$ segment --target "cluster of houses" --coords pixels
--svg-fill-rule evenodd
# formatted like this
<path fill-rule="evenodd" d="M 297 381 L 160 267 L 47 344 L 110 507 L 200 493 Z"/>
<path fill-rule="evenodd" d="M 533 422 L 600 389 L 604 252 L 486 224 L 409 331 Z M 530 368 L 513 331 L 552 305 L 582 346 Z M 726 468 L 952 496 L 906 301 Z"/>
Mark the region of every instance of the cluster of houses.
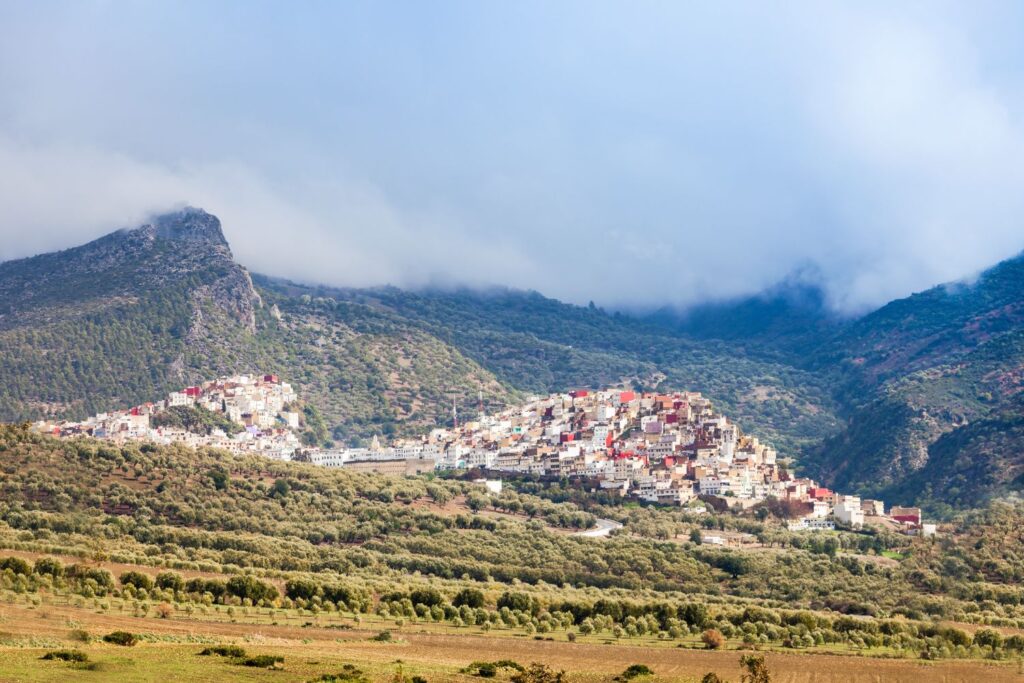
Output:
<path fill-rule="evenodd" d="M 255 453 L 283 460 L 290 460 L 301 446 L 295 432 L 299 426 L 299 413 L 287 409 L 297 398 L 292 386 L 275 375 L 235 375 L 218 379 L 170 393 L 165 400 L 145 403 L 131 408 L 98 414 L 80 422 L 63 421 L 59 422 L 42 421 L 35 424 L 37 430 L 63 438 L 85 436 L 121 442 L 136 440 L 166 444 L 177 442 L 192 446 L 207 446 L 220 448 L 236 453 Z M 220 414 L 238 427 L 231 434 L 217 427 L 209 433 L 168 425 L 159 416 L 178 406 L 200 408 Z"/>
<path fill-rule="evenodd" d="M 81 422 L 39 422 L 36 429 L 62 437 L 86 436 L 117 441 L 137 440 L 217 447 L 236 453 L 256 453 L 287 461 L 299 456 L 317 465 L 397 475 L 415 475 L 435 470 L 478 469 L 489 472 L 584 480 L 591 490 L 655 503 L 687 506 L 698 512 L 708 503 L 744 510 L 769 499 L 785 502 L 795 519 L 788 524 L 790 531 L 834 530 L 836 524 L 857 529 L 869 521 L 909 533 L 933 535 L 936 526 L 923 523 L 920 509 L 894 507 L 887 515 L 883 502 L 834 492 L 807 478 L 795 477 L 779 460 L 775 450 L 715 411 L 710 400 L 695 392 L 660 394 L 625 390 L 579 391 L 531 398 L 527 403 L 490 415 L 484 413 L 460 425 L 454 413 L 452 427 L 437 428 L 421 438 L 399 440 L 384 448 L 375 437 L 368 448 L 328 449 L 302 448 L 296 434 L 301 422 L 290 406 L 297 399 L 294 389 L 275 375 L 234 375 L 170 393 L 165 400 L 98 415 Z M 238 427 L 234 430 L 188 430 L 155 418 L 175 406 L 196 407 L 221 415 Z"/>
<path fill-rule="evenodd" d="M 788 526 L 793 531 L 834 529 L 836 524 L 857 529 L 868 521 L 915 533 L 934 534 L 934 525 L 922 525 L 920 510 L 895 508 L 887 515 L 883 502 L 833 492 L 812 480 L 794 476 L 779 461 L 775 450 L 714 411 L 711 401 L 696 392 L 662 394 L 625 391 L 579 391 L 532 398 L 527 404 L 447 428 L 438 428 L 419 439 L 401 440 L 384 449 L 376 440 L 370 448 L 323 451 L 309 457 L 316 464 L 409 474 L 428 469 L 482 469 L 490 472 L 524 474 L 553 478 L 583 478 L 593 490 L 650 502 L 703 508 L 709 497 L 733 509 L 745 509 L 771 498 L 786 502 L 799 516 Z"/>

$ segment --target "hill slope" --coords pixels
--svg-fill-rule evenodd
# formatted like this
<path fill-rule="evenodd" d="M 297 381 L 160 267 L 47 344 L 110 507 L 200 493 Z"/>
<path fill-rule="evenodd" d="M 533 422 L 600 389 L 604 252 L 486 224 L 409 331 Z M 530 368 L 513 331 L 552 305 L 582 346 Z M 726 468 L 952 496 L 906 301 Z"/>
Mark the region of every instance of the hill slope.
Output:
<path fill-rule="evenodd" d="M 187 209 L 132 230 L 122 230 L 78 248 L 0 264 L 0 420 L 11 421 L 53 415 L 76 417 L 158 398 L 185 385 L 231 372 L 275 371 L 300 384 L 304 398 L 328 413 L 329 426 L 350 426 L 356 434 L 394 430 L 393 422 L 406 422 L 410 429 L 433 424 L 450 410 L 452 390 L 474 395 L 481 389 L 494 400 L 505 400 L 511 393 L 490 374 L 445 343 L 388 315 L 362 308 L 340 316 L 328 315 L 314 304 L 292 301 L 283 315 L 277 305 L 265 305 L 246 270 L 234 262 L 216 217 L 196 209 Z"/>
<path fill-rule="evenodd" d="M 820 371 L 836 376 L 837 395 L 850 417 L 848 429 L 831 439 L 806 460 L 807 467 L 838 486 L 859 488 L 907 500 L 942 502 L 946 500 L 958 506 L 980 504 L 991 497 L 1024 490 L 1019 474 L 1024 462 L 1024 445 L 1009 426 L 1021 408 L 1020 393 L 1024 383 L 1024 256 L 1006 261 L 981 275 L 975 283 L 941 286 L 891 303 L 851 324 L 821 346 L 810 364 Z M 970 471 L 987 473 L 965 485 L 952 484 L 961 474 L 949 470 L 956 461 L 964 465 L 967 453 L 971 459 Z M 987 439 L 999 431 L 998 443 Z M 1004 434 L 996 425 L 1008 426 Z"/>
<path fill-rule="evenodd" d="M 951 503 L 965 507 L 1020 490 L 1024 447 L 1014 435 L 1024 371 L 1024 257 L 1002 263 L 969 285 L 946 285 L 894 302 L 857 320 L 839 320 L 825 313 L 820 291 L 803 285 L 785 285 L 744 301 L 700 307 L 684 319 L 665 312 L 640 319 L 557 302 L 532 292 L 448 290 L 348 289 L 306 286 L 249 274 L 233 260 L 216 218 L 195 208 L 61 252 L 0 264 L 0 420 L 20 420 L 49 415 L 78 416 L 152 399 L 181 386 L 227 372 L 274 371 L 297 386 L 303 399 L 322 411 L 328 439 L 358 442 L 374 434 L 413 434 L 449 419 L 453 400 L 464 415 L 474 415 L 480 391 L 488 407 L 515 401 L 524 394 L 621 383 L 703 391 L 747 430 L 775 443 L 783 454 L 799 457 L 803 470 L 837 487 L 882 495 L 896 502 L 935 501 L 952 489 Z"/>
<path fill-rule="evenodd" d="M 744 425 L 776 443 L 784 453 L 795 454 L 836 429 L 828 393 L 816 376 L 773 358 L 747 355 L 722 342 L 684 339 L 679 333 L 596 309 L 567 305 L 532 293 L 503 290 L 406 292 L 391 288 L 352 290 L 306 287 L 257 276 L 255 287 L 246 270 L 234 262 L 216 218 L 197 209 L 157 218 L 151 225 L 113 234 L 79 248 L 0 265 L 0 372 L 0 420 L 21 420 L 48 414 L 78 416 L 153 399 L 183 385 L 228 372 L 261 371 L 276 372 L 299 387 L 300 395 L 323 412 L 331 438 L 352 441 L 377 433 L 414 433 L 449 419 L 453 400 L 467 416 L 475 413 L 480 390 L 489 407 L 515 400 L 525 393 L 630 382 L 650 386 L 663 381 L 669 386 L 704 391 Z"/>

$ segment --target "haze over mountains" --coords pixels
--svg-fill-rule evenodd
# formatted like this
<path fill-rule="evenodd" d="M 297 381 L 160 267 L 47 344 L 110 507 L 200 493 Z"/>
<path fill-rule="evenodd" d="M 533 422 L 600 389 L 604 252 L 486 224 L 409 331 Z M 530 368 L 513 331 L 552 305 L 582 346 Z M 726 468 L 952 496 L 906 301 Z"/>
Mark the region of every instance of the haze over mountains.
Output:
<path fill-rule="evenodd" d="M 742 301 L 698 307 L 683 318 L 666 310 L 637 318 L 558 302 L 528 291 L 345 289 L 302 285 L 249 273 L 235 262 L 215 216 L 188 208 L 73 249 L 0 264 L 0 420 L 23 420 L 49 415 L 77 416 L 152 399 L 188 383 L 225 373 L 261 370 L 282 374 L 323 417 L 326 439 L 350 442 L 377 434 L 414 433 L 448 418 L 453 400 L 470 413 L 481 390 L 488 406 L 515 400 L 525 393 L 624 383 L 703 391 L 748 429 L 771 440 L 803 470 L 841 488 L 879 494 L 892 501 L 968 507 L 1024 488 L 1024 420 L 1020 392 L 1024 369 L 1024 258 L 1006 260 L 968 285 L 942 286 L 894 302 L 857 319 L 839 319 L 827 311 L 819 291 L 800 283 Z"/>

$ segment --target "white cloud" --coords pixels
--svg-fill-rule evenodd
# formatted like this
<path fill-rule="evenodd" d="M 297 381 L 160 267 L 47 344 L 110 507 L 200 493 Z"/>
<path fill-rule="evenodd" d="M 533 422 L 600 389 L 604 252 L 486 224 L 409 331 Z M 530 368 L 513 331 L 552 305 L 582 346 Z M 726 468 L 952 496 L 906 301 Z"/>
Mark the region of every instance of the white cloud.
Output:
<path fill-rule="evenodd" d="M 565 299 L 613 306 L 680 304 L 752 293 L 812 263 L 838 309 L 856 310 L 976 271 L 1024 248 L 1022 182 L 1024 178 L 1024 52 L 1014 33 L 1016 7 L 995 4 L 969 10 L 955 4 L 794 3 L 773 11 L 726 6 L 625 8 L 588 2 L 551 12 L 543 5 L 482 5 L 414 10 L 400 20 L 384 6 L 323 8 L 315 18 L 267 10 L 235 14 L 213 5 L 113 7 L 100 3 L 0 8 L 0 260 L 73 245 L 184 202 L 218 213 L 239 261 L 259 272 L 338 285 L 414 285 L 437 281 L 529 287 Z"/>

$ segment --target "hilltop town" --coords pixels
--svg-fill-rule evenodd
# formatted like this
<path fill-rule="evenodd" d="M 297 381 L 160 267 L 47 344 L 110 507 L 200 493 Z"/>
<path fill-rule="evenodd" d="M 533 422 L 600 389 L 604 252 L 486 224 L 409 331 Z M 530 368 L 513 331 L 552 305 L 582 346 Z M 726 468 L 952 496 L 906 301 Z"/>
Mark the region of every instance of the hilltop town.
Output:
<path fill-rule="evenodd" d="M 281 460 L 291 460 L 301 446 L 295 431 L 299 425 L 299 414 L 289 409 L 298 397 L 290 384 L 282 381 L 275 375 L 236 375 L 221 378 L 170 393 L 165 399 L 128 408 L 99 414 L 82 421 L 41 421 L 34 424 L 37 431 L 64 438 L 86 436 L 120 442 L 136 440 L 161 444 L 180 443 L 194 447 L 205 446 L 219 448 L 238 454 L 255 453 Z"/>
<path fill-rule="evenodd" d="M 912 533 L 935 534 L 935 525 L 922 523 L 920 509 L 895 507 L 887 513 L 883 501 L 836 493 L 808 478 L 794 476 L 780 461 L 775 450 L 716 412 L 710 400 L 695 392 L 660 394 L 621 390 L 605 391 L 577 391 L 534 398 L 527 403 L 492 415 L 483 414 L 459 426 L 455 414 L 452 428 L 436 428 L 423 438 L 400 440 L 387 449 L 379 447 L 313 452 L 307 457 L 316 464 L 412 474 L 430 469 L 481 469 L 492 473 L 587 480 L 593 489 L 648 502 L 701 509 L 710 497 L 731 509 L 742 510 L 772 498 L 789 503 L 797 518 L 788 525 L 791 531 L 835 529 L 836 524 L 856 529 L 871 521 Z"/>
<path fill-rule="evenodd" d="M 301 415 L 292 408 L 298 396 L 291 386 L 274 375 L 235 375 L 174 391 L 165 400 L 101 414 L 80 422 L 36 422 L 37 430 L 65 438 L 84 435 L 121 442 L 133 440 L 215 447 L 235 453 L 254 453 L 280 460 L 302 459 L 317 465 L 399 475 L 412 475 L 441 470 L 481 470 L 499 477 L 529 475 L 543 478 L 584 480 L 591 490 L 651 503 L 685 506 L 698 513 L 712 500 L 719 507 L 742 511 L 770 499 L 785 502 L 790 513 L 789 531 L 815 531 L 862 527 L 867 523 L 882 524 L 911 534 L 934 535 L 936 525 L 923 523 L 920 509 L 895 507 L 887 512 L 883 501 L 834 492 L 811 479 L 793 475 L 772 446 L 742 432 L 739 426 L 714 410 L 712 402 L 697 392 L 643 393 L 628 390 L 578 391 L 531 398 L 527 403 L 487 415 L 481 406 L 478 416 L 461 424 L 454 410 L 452 427 L 436 428 L 418 439 L 401 439 L 385 447 L 376 438 L 365 448 L 324 449 L 302 446 L 297 434 Z M 183 410 L 221 418 L 199 426 L 173 417 Z"/>

